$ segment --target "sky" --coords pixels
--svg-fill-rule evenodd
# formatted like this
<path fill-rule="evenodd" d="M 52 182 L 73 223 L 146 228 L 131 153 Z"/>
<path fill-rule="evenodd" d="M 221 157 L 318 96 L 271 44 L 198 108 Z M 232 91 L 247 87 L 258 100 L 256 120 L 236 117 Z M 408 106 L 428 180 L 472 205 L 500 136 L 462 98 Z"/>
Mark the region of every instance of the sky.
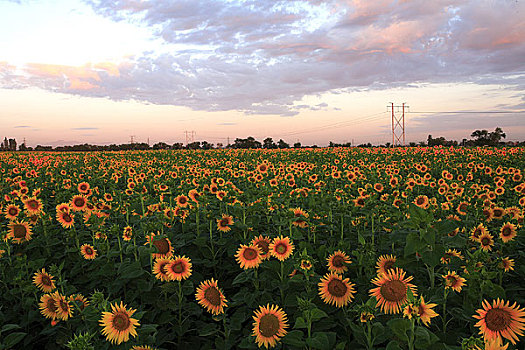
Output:
<path fill-rule="evenodd" d="M 19 144 L 25 139 L 28 146 L 127 143 L 131 137 L 137 142 L 186 142 L 185 131 L 194 131 L 194 140 L 225 144 L 250 135 L 261 141 L 267 137 L 292 143 L 326 145 L 329 141 L 382 144 L 392 141 L 391 113 L 386 105 L 406 103 L 405 118 L 406 142 L 425 141 L 428 135 L 458 140 L 469 138 L 473 130 L 503 128 L 508 140 L 525 140 L 525 1 L 517 0 L 296 0 L 9 0 L 0 0 L 0 137 L 16 138 Z M 401 109 L 394 107 L 395 117 L 401 116 Z"/>

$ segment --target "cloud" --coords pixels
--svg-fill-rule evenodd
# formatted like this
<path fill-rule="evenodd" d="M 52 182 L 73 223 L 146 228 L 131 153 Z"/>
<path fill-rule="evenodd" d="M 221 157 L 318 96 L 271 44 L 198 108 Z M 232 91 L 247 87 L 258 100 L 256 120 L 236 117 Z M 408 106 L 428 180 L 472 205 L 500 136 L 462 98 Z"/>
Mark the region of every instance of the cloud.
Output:
<path fill-rule="evenodd" d="M 71 130 L 81 131 L 92 130 L 99 130 L 99 128 L 97 127 L 79 127 L 75 128 L 71 128 Z"/>
<path fill-rule="evenodd" d="M 217 123 L 217 125 L 226 126 L 238 125 L 236 124 L 238 123 L 230 122 L 225 122 L 221 123 Z"/>
<path fill-rule="evenodd" d="M 14 128 L 31 128 L 31 126 L 21 125 L 19 126 L 14 126 Z"/>
<path fill-rule="evenodd" d="M 477 0 L 394 1 L 340 0 L 304 0 L 286 1 L 264 0 L 143 1 L 131 0 L 85 0 L 97 13 L 116 21 L 128 21 L 150 28 L 164 45 L 159 52 L 146 52 L 127 58 L 117 65 L 105 63 L 91 64 L 79 67 L 31 64 L 16 71 L 0 64 L 0 86 L 12 87 L 37 86 L 45 89 L 84 96 L 103 97 L 118 101 L 133 100 L 156 104 L 185 106 L 195 110 L 216 111 L 239 111 L 249 114 L 275 114 L 292 117 L 304 109 L 320 110 L 328 106 L 304 106 L 303 97 L 331 92 L 385 89 L 424 83 L 469 82 L 480 84 L 492 83 L 511 88 L 525 85 L 525 76 L 514 77 L 516 73 L 525 71 L 525 24 L 519 15 L 525 13 L 525 2 Z"/>

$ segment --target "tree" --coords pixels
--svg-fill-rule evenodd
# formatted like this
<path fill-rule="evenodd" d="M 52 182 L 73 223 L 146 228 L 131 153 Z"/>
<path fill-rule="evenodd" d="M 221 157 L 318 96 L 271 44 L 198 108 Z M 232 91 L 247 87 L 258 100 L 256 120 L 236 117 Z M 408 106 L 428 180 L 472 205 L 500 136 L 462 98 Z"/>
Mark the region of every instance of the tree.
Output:
<path fill-rule="evenodd" d="M 261 143 L 250 136 L 251 137 L 245 138 L 247 139 L 236 138 L 233 145 L 230 146 L 233 148 L 242 149 L 257 148 L 261 148 Z"/>
<path fill-rule="evenodd" d="M 471 137 L 475 138 L 474 143 L 479 146 L 494 146 L 498 145 L 502 138 L 506 138 L 506 135 L 500 127 L 496 127 L 494 131 L 489 133 L 487 130 L 476 130 L 472 132 Z"/>
<path fill-rule="evenodd" d="M 17 143 L 15 139 L 9 139 L 8 144 L 8 150 L 11 151 L 16 151 L 17 149 Z"/>
<path fill-rule="evenodd" d="M 162 150 L 169 149 L 170 147 L 167 143 L 163 142 L 159 142 L 159 143 L 154 144 L 152 148 L 155 150 Z"/>
<path fill-rule="evenodd" d="M 202 141 L 201 148 L 206 150 L 211 149 L 215 148 L 213 147 L 214 145 L 210 143 L 209 143 L 206 141 Z"/>
<path fill-rule="evenodd" d="M 282 149 L 286 148 L 290 148 L 290 145 L 281 139 L 278 142 L 278 148 Z"/>
<path fill-rule="evenodd" d="M 171 147 L 171 149 L 178 150 L 183 149 L 183 144 L 181 143 L 174 143 Z"/>
<path fill-rule="evenodd" d="M 297 143 L 294 143 L 293 147 L 296 148 L 301 148 L 301 146 L 302 146 L 300 142 L 295 142 Z"/>
<path fill-rule="evenodd" d="M 496 127 L 495 131 L 490 133 L 489 136 L 489 138 L 494 145 L 498 145 L 502 138 L 506 138 L 506 135 L 500 127 Z"/>
<path fill-rule="evenodd" d="M 186 145 L 186 148 L 189 149 L 201 149 L 201 142 L 197 141 L 190 143 Z"/>
<path fill-rule="evenodd" d="M 263 145 L 262 147 L 266 149 L 272 149 L 277 148 L 277 145 L 276 145 L 271 137 L 269 137 L 263 140 Z"/>

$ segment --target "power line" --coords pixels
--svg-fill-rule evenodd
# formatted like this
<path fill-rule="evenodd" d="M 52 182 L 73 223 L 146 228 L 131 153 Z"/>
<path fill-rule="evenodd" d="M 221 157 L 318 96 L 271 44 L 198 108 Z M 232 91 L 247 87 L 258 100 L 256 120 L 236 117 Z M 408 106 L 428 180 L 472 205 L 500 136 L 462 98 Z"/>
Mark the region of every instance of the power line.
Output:
<path fill-rule="evenodd" d="M 525 113 L 525 111 L 415 111 L 411 111 L 408 113 L 415 114 L 510 114 L 521 113 Z"/>

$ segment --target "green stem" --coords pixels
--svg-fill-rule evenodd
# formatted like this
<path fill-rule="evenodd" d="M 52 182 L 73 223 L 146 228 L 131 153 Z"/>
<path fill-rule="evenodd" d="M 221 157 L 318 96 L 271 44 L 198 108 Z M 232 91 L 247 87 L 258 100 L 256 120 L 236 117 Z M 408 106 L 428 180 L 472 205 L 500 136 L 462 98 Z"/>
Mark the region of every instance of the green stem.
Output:
<path fill-rule="evenodd" d="M 180 281 L 178 281 L 178 309 L 179 309 L 178 318 L 179 328 L 178 341 L 179 347 L 181 343 L 182 331 L 182 301 L 183 297 L 182 292 L 182 282 Z"/>
<path fill-rule="evenodd" d="M 372 327 L 371 326 L 370 321 L 367 321 L 366 323 L 367 327 L 367 331 L 366 335 L 367 341 L 367 348 L 368 350 L 373 349 L 372 331 Z"/>
<path fill-rule="evenodd" d="M 410 350 L 414 350 L 414 346 L 415 330 L 414 331 L 415 325 L 415 318 L 412 318 L 410 321 L 411 326 L 410 329 L 410 335 L 408 345 L 408 349 Z"/>
<path fill-rule="evenodd" d="M 446 318 L 447 318 L 446 313 L 446 305 L 448 293 L 448 289 L 446 288 L 444 289 L 443 308 L 443 314 L 442 318 L 443 322 L 443 333 L 446 334 L 447 321 Z"/>

